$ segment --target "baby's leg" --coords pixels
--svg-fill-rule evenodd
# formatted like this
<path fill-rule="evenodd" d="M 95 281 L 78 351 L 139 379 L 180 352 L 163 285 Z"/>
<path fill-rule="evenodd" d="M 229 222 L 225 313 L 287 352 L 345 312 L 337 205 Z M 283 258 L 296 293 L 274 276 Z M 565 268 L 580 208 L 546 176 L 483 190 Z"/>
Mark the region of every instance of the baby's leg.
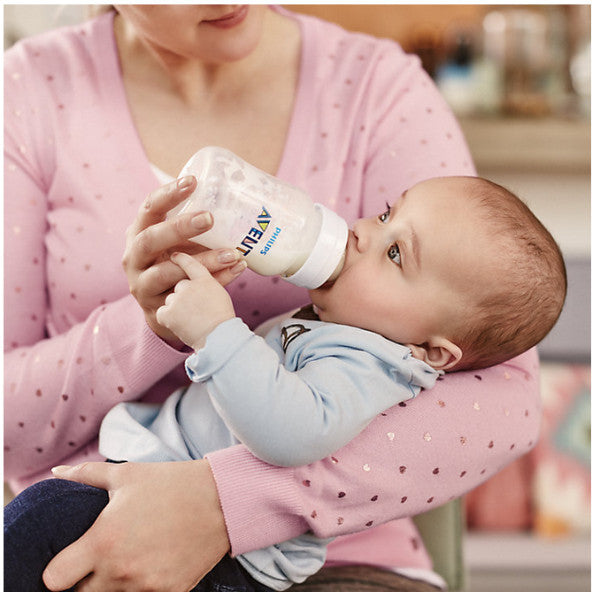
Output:
<path fill-rule="evenodd" d="M 89 529 L 108 502 L 108 493 L 104 490 L 65 480 L 49 479 L 40 482 L 26 489 L 4 508 L 4 591 L 47 591 L 42 579 L 42 574 L 46 566 L 55 555 L 80 537 Z"/>

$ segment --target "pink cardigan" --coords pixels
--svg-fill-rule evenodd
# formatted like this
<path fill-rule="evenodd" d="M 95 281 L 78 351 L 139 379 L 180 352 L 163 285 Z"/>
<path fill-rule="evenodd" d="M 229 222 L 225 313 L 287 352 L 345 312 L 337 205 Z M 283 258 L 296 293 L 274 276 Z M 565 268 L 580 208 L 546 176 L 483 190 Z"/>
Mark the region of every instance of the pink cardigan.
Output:
<path fill-rule="evenodd" d="M 80 26 L 54 31 L 18 44 L 5 54 L 5 471 L 15 491 L 48 475 L 52 465 L 98 459 L 96 439 L 100 422 L 108 409 L 122 400 L 160 401 L 186 381 L 182 365 L 185 355 L 168 347 L 147 328 L 141 311 L 131 296 L 120 264 L 125 233 L 145 195 L 158 185 L 132 122 L 122 82 L 110 13 Z M 449 375 L 413 403 L 391 407 L 349 445 L 324 461 L 299 468 L 279 468 L 262 463 L 239 445 L 209 455 L 235 554 L 280 541 L 310 529 L 324 537 L 362 530 L 333 542 L 330 560 L 425 568 L 430 564 L 411 520 L 403 519 L 378 527 L 381 523 L 432 509 L 481 483 L 534 445 L 540 424 L 536 353 L 532 351 L 509 363 L 482 371 Z M 311 17 L 295 16 L 302 30 L 303 50 L 297 97 L 278 176 L 307 190 L 315 200 L 330 205 L 351 224 L 357 217 L 379 213 L 413 183 L 433 176 L 475 173 L 468 150 L 453 116 L 414 57 L 407 56 L 393 43 L 346 31 Z M 239 315 L 252 326 L 307 301 L 306 292 L 279 280 L 246 273 L 229 287 Z"/>

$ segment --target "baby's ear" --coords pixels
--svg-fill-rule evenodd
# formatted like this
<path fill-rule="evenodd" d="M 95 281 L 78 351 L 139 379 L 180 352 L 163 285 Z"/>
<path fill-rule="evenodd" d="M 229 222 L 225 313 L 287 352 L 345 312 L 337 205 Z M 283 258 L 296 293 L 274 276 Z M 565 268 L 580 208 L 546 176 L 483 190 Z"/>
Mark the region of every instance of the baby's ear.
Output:
<path fill-rule="evenodd" d="M 407 344 L 414 357 L 425 362 L 435 369 L 440 370 L 449 371 L 458 364 L 462 357 L 462 350 L 455 344 L 446 338 L 439 336 L 434 336 L 429 341 L 419 345 Z"/>

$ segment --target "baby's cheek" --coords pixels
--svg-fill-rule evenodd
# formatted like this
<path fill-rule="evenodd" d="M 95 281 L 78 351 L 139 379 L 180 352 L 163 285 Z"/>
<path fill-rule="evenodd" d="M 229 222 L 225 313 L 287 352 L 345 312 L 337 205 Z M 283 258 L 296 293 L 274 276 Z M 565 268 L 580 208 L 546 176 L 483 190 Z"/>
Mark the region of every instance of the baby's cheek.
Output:
<path fill-rule="evenodd" d="M 341 300 L 349 303 L 352 305 L 359 305 L 364 304 L 367 299 L 370 302 L 377 299 L 378 295 L 386 290 L 386 286 L 381 284 L 379 274 L 379 270 L 372 266 L 362 265 L 349 270 L 341 276 L 339 282 L 336 282 L 337 293 Z"/>
<path fill-rule="evenodd" d="M 335 312 L 338 317 L 339 322 L 350 325 L 360 325 L 362 323 L 365 313 L 369 311 L 376 302 L 377 296 L 368 285 L 363 285 L 362 279 L 350 278 L 346 278 L 341 286 L 334 286 L 328 298 L 327 307 L 329 311 Z"/>

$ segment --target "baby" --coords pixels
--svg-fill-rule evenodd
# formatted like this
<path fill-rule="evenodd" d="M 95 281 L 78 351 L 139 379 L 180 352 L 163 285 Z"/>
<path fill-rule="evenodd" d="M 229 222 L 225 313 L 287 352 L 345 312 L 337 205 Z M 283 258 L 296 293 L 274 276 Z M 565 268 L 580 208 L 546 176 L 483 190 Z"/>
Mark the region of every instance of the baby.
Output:
<path fill-rule="evenodd" d="M 259 458 L 276 465 L 300 465 L 318 461 L 352 440 L 370 421 L 393 404 L 414 398 L 421 389 L 432 387 L 440 372 L 487 367 L 515 356 L 537 344 L 550 331 L 561 311 L 566 291 L 566 274 L 560 250 L 547 230 L 517 197 L 494 183 L 473 176 L 427 180 L 406 191 L 395 205 L 376 217 L 359 220 L 350 231 L 344 267 L 335 282 L 309 292 L 312 306 L 278 322 L 263 338 L 250 331 L 236 315 L 228 293 L 201 264 L 183 253 L 171 257 L 189 276 L 178 283 L 156 315 L 159 321 L 196 352 L 185 361 L 189 377 L 196 383 L 171 395 L 162 406 L 123 403 L 108 412 L 100 431 L 100 449 L 109 459 L 136 461 L 190 460 L 241 441 Z M 256 582 L 256 589 L 282 590 L 316 572 L 324 563 L 328 541 L 306 534 L 280 544 L 220 561 L 219 578 L 237 569 Z M 22 549 L 10 506 L 5 513 L 5 552 L 23 552 L 22 562 L 39 578 L 49 558 L 40 559 L 35 548 Z M 7 590 L 41 589 L 5 573 Z M 70 541 L 40 540 L 41 547 L 53 544 L 57 552 L 84 532 L 71 532 Z M 68 530 L 69 512 L 60 519 Z M 87 510 L 83 495 L 78 510 Z"/>

